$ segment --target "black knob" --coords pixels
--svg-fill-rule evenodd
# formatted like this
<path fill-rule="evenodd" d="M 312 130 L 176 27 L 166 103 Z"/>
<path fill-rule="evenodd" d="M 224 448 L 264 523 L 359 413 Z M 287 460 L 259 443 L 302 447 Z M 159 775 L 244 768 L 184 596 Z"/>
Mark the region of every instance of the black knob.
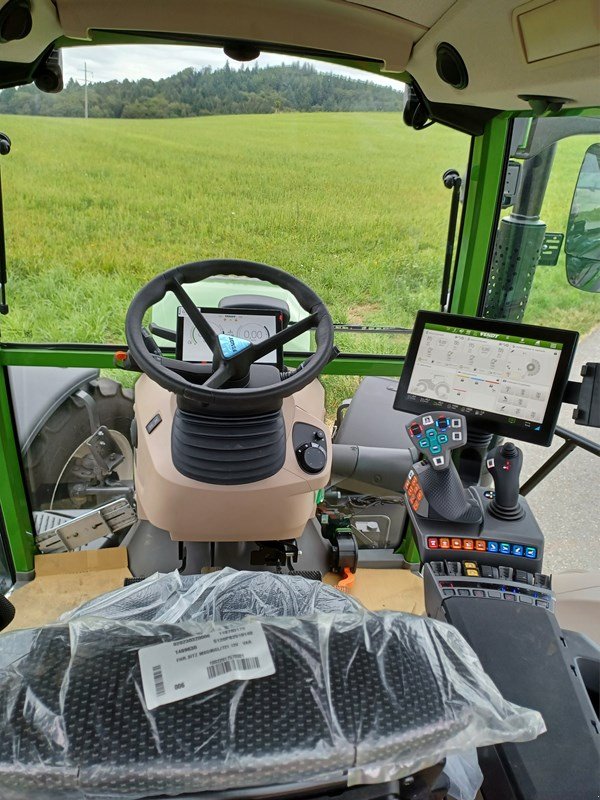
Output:
<path fill-rule="evenodd" d="M 296 450 L 298 462 L 302 469 L 307 472 L 312 474 L 316 474 L 320 472 L 325 468 L 327 461 L 327 454 L 325 449 L 319 445 L 309 444 L 305 444 Z"/>

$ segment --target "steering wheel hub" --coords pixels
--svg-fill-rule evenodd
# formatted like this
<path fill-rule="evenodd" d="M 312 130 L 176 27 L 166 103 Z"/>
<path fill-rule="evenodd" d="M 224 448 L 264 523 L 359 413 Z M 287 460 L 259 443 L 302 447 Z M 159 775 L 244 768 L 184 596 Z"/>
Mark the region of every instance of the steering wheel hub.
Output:
<path fill-rule="evenodd" d="M 241 352 L 251 346 L 250 342 L 244 339 L 224 334 L 218 334 L 218 341 L 222 357 L 225 360 L 229 360 L 233 358 Z"/>

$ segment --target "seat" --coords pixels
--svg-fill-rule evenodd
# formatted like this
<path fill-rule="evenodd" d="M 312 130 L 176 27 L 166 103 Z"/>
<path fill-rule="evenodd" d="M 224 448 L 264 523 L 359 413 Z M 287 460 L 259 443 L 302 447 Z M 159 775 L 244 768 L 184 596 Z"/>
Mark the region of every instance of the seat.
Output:
<path fill-rule="evenodd" d="M 136 798 L 272 785 L 325 778 L 347 780 L 350 784 L 388 781 L 440 762 L 448 754 L 493 741 L 538 735 L 542 727 L 537 713 L 506 703 L 479 667 L 476 658 L 462 637 L 448 626 L 420 617 L 390 612 L 376 614 L 352 608 L 342 613 L 317 612 L 305 617 L 262 617 L 261 623 L 275 667 L 274 674 L 254 680 L 236 680 L 149 711 L 145 700 L 138 651 L 151 645 L 202 635 L 216 627 L 225 634 L 240 622 L 184 621 L 175 623 L 82 616 L 33 632 L 28 653 L 0 670 L 0 797 L 7 800 L 80 800 L 85 797 Z"/>

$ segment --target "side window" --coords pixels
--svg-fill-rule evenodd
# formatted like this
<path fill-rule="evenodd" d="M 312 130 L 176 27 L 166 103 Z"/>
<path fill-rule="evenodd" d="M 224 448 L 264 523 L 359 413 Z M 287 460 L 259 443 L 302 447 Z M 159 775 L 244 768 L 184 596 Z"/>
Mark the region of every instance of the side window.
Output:
<path fill-rule="evenodd" d="M 574 288 L 567 279 L 565 265 L 565 237 L 568 228 L 570 208 L 582 161 L 588 148 L 600 140 L 600 118 L 542 118 L 538 120 L 516 120 L 506 173 L 504 189 L 483 311 L 483 316 L 575 329 L 584 334 L 597 324 L 600 300 L 597 295 Z"/>

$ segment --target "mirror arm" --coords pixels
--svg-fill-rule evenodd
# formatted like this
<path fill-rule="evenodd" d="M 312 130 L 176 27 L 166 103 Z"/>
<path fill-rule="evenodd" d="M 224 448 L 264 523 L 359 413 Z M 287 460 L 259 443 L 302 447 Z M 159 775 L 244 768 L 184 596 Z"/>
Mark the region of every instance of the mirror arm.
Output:
<path fill-rule="evenodd" d="M 577 424 L 592 427 L 600 427 L 600 363 L 588 362 L 581 368 L 582 382 L 568 381 L 562 401 L 564 403 L 577 406 L 573 412 L 573 418 Z"/>

